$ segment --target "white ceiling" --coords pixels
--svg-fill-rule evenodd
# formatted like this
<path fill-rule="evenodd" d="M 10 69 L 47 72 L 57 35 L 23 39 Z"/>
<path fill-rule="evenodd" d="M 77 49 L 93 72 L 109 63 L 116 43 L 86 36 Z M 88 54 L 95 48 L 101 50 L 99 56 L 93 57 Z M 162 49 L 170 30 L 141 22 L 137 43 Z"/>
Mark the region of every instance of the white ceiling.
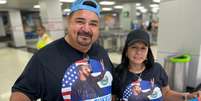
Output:
<path fill-rule="evenodd" d="M 12 8 L 17 9 L 31 9 L 33 6 L 34 5 L 38 3 L 38 0 L 7 0 L 7 3 L 2 5 L 0 5 L 0 9 L 9 9 L 11 8 L 14 9 Z"/>

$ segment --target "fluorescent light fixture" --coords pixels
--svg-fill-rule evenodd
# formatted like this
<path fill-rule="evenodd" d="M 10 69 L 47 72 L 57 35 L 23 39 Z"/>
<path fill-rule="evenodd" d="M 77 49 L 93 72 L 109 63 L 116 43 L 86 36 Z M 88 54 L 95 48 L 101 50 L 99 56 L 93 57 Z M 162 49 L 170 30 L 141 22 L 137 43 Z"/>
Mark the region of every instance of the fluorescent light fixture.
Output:
<path fill-rule="evenodd" d="M 105 7 L 101 9 L 104 11 L 111 11 L 112 9 L 113 8 L 109 8 Z"/>
<path fill-rule="evenodd" d="M 153 2 L 160 3 L 160 0 L 153 0 Z"/>
<path fill-rule="evenodd" d="M 100 1 L 100 3 L 99 1 L 100 5 L 114 5 L 116 3 L 113 1 Z"/>
<path fill-rule="evenodd" d="M 0 4 L 6 4 L 7 2 L 7 0 L 0 0 Z"/>
<path fill-rule="evenodd" d="M 60 2 L 62 2 L 71 3 L 75 1 L 76 0 L 60 0 Z"/>
<path fill-rule="evenodd" d="M 116 9 L 122 9 L 124 7 L 120 5 L 117 5 L 113 7 Z"/>
<path fill-rule="evenodd" d="M 145 8 L 142 6 L 138 6 L 140 7 L 136 7 L 136 9 L 140 10 Z"/>
<path fill-rule="evenodd" d="M 70 12 L 72 10 L 68 9 L 65 9 L 62 11 L 66 12 Z"/>
<path fill-rule="evenodd" d="M 150 4 L 150 7 L 155 8 L 159 8 L 159 5 L 157 4 Z"/>
<path fill-rule="evenodd" d="M 147 11 L 147 9 L 142 9 L 140 10 L 142 13 L 146 13 Z"/>
<path fill-rule="evenodd" d="M 136 3 L 136 6 L 141 6 L 141 3 Z"/>
<path fill-rule="evenodd" d="M 40 8 L 40 5 L 34 5 L 33 9 L 34 8 Z"/>

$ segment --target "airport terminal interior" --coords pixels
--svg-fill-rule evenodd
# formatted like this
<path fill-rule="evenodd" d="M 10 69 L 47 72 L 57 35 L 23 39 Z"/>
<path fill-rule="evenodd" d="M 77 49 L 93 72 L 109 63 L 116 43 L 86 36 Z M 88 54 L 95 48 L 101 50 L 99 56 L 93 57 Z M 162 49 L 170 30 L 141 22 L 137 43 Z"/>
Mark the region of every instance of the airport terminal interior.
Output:
<path fill-rule="evenodd" d="M 201 39 L 201 19 L 200 8 L 201 0 L 96 0 L 101 6 L 100 29 L 100 38 L 96 41 L 106 49 L 112 62 L 115 66 L 121 62 L 121 54 L 125 43 L 126 37 L 129 31 L 138 29 L 142 29 L 148 32 L 150 37 L 151 47 L 154 55 L 155 61 L 161 63 L 167 72 L 171 87 L 176 90 L 181 91 L 196 89 L 201 83 Z M 34 53 L 35 53 L 39 50 L 36 45 L 39 38 L 36 32 L 36 27 L 41 24 L 45 26 L 47 32 L 52 38 L 54 40 L 58 39 L 68 34 L 67 25 L 67 20 L 70 10 L 70 6 L 74 0 L 0 0 L 0 101 L 8 101 L 11 93 L 11 88 L 17 78 L 22 72 L 27 63 Z M 168 58 L 175 57 L 181 57 L 187 53 L 191 59 L 189 62 L 171 62 Z M 178 79 L 182 81 L 177 83 Z"/>

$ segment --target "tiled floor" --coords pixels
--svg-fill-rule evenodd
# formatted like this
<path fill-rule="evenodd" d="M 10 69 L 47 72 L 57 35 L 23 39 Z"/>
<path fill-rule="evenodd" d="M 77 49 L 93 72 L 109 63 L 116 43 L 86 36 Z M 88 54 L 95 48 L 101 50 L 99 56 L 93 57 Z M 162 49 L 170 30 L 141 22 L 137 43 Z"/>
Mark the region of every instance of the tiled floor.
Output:
<path fill-rule="evenodd" d="M 9 99 L 11 88 L 17 77 L 20 75 L 29 59 L 31 58 L 32 54 L 21 50 L 9 48 L 2 48 L 1 46 L 0 51 L 0 86 L 0 101 L 8 101 Z"/>

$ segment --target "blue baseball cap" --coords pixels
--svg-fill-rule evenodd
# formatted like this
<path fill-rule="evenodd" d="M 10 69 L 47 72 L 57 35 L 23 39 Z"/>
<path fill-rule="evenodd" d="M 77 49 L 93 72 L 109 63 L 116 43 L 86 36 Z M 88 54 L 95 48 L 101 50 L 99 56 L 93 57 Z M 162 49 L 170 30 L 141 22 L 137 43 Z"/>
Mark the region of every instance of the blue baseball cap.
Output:
<path fill-rule="evenodd" d="M 97 4 L 96 0 L 77 0 L 71 5 L 71 9 L 70 13 L 80 10 L 87 10 L 91 11 L 95 13 L 100 17 L 100 7 L 98 3 Z"/>

